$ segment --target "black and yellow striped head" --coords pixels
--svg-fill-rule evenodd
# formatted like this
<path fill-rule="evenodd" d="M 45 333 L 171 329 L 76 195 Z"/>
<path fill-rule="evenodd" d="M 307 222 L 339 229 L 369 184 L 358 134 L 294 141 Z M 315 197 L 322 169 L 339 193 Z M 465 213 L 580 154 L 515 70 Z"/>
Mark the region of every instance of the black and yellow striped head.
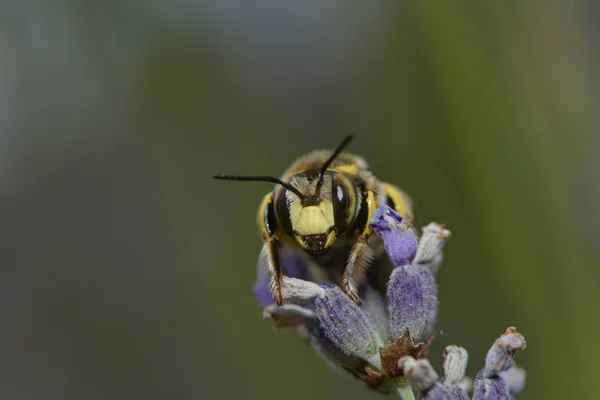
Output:
<path fill-rule="evenodd" d="M 362 197 L 353 183 L 346 175 L 328 168 L 353 137 L 349 135 L 333 152 L 329 158 L 318 168 L 312 168 L 294 173 L 285 181 L 269 176 L 245 176 L 215 175 L 216 179 L 240 180 L 249 181 L 266 181 L 276 183 L 281 186 L 274 192 L 272 205 L 274 212 L 277 224 L 286 235 L 294 239 L 305 252 L 313 257 L 325 254 L 331 247 L 337 238 L 348 230 L 357 216 Z"/>
<path fill-rule="evenodd" d="M 293 192 L 283 187 L 277 191 L 274 201 L 274 206 L 278 221 L 287 235 L 293 238 L 306 253 L 312 256 L 318 256 L 326 253 L 338 237 L 347 231 L 358 214 L 359 194 L 350 179 L 342 173 L 326 169 L 324 170 L 311 170 L 299 172 L 290 178 L 289 184 L 298 189 L 301 195 Z"/>

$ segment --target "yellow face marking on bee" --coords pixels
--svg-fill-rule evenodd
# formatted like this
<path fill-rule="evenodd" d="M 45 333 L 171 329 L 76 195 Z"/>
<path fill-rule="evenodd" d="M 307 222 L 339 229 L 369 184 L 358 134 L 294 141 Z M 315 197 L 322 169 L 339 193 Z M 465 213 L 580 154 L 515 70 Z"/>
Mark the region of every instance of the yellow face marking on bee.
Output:
<path fill-rule="evenodd" d="M 305 235 L 324 234 L 334 225 L 333 208 L 331 201 L 324 199 L 316 206 L 309 206 L 303 207 L 299 204 L 295 204 L 290 211 L 293 229 L 298 235 Z"/>
<path fill-rule="evenodd" d="M 331 230 L 327 236 L 327 240 L 325 244 L 325 248 L 329 248 L 335 241 L 336 239 L 336 234 L 335 230 Z"/>
<path fill-rule="evenodd" d="M 296 233 L 294 235 L 296 241 L 300 246 L 303 249 L 311 256 L 317 256 L 325 254 L 337 239 L 337 233 L 334 227 L 330 227 L 326 233 L 322 233 L 313 235 L 308 235 L 304 236 Z"/>

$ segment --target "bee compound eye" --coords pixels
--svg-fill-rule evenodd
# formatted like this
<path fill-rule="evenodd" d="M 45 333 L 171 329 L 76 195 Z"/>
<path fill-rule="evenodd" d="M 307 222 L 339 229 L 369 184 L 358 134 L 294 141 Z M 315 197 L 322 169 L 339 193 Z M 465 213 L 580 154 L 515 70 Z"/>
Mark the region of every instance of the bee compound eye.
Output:
<path fill-rule="evenodd" d="M 275 210 L 277 215 L 277 219 L 282 229 L 287 235 L 291 236 L 293 233 L 293 229 L 291 224 L 289 207 L 286 195 L 285 196 L 286 190 L 280 190 L 277 194 L 275 198 Z"/>
<path fill-rule="evenodd" d="M 332 199 L 335 223 L 336 230 L 341 233 L 347 229 L 351 218 L 351 194 L 347 186 L 342 182 L 334 180 L 332 188 Z"/>
<path fill-rule="evenodd" d="M 344 190 L 343 186 L 339 185 L 336 185 L 335 190 L 336 188 L 336 194 L 335 192 L 337 202 L 338 204 L 343 205 L 347 202 L 347 196 L 344 192 Z"/>

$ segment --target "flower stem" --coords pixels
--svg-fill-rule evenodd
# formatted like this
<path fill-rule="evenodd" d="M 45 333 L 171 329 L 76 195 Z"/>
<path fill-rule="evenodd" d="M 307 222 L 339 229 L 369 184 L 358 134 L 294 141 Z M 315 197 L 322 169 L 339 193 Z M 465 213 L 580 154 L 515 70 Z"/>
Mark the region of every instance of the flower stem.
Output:
<path fill-rule="evenodd" d="M 396 390 L 397 394 L 401 399 L 406 400 L 415 400 L 414 394 L 410 385 L 404 380 L 397 383 L 399 384 L 396 386 Z"/>

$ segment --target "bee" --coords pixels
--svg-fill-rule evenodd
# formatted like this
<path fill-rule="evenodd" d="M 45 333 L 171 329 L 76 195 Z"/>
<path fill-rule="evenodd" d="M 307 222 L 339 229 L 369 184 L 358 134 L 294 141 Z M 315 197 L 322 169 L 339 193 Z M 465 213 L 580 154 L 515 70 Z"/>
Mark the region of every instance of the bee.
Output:
<path fill-rule="evenodd" d="M 386 204 L 400 213 L 404 221 L 409 223 L 413 220 L 412 201 L 404 192 L 395 186 L 381 181 L 376 177 L 364 159 L 357 155 L 341 152 L 353 138 L 350 134 L 333 151 L 323 150 L 314 151 L 301 157 L 291 164 L 280 178 L 269 176 L 214 175 L 215 179 L 242 181 L 263 181 L 277 184 L 273 191 L 265 194 L 258 211 L 258 226 L 263 242 L 261 256 L 271 276 L 271 291 L 275 301 L 280 307 L 283 302 L 283 276 L 279 253 L 284 249 L 303 253 L 314 270 L 340 286 L 359 305 L 358 286 L 369 272 L 369 280 L 383 282 L 375 285 L 380 291 L 385 290 L 385 283 L 393 267 L 385 255 L 381 239 L 372 233 L 369 223 L 379 205 Z M 374 265 L 368 272 L 369 263 Z"/>

